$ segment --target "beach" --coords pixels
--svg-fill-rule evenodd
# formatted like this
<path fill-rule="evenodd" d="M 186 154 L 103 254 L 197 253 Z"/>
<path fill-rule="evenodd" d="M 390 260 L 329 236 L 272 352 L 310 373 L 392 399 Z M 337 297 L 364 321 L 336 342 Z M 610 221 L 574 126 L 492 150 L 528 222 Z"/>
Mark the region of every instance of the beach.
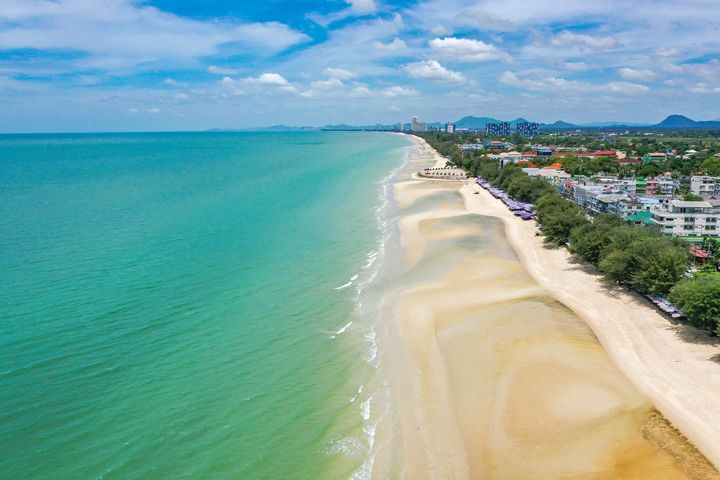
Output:
<path fill-rule="evenodd" d="M 412 136 L 418 149 L 410 158 L 408 169 L 395 183 L 398 218 L 407 269 L 388 295 L 391 322 L 382 346 L 392 360 L 391 382 L 396 410 L 396 445 L 403 445 L 393 469 L 374 472 L 405 478 L 688 478 L 718 478 L 716 471 L 692 444 L 717 466 L 719 411 L 712 394 L 720 391 L 720 367 L 710 359 L 717 353 L 713 345 L 678 339 L 687 329 L 675 326 L 637 297 L 621 291 L 608 291 L 597 275 L 574 263 L 564 249 L 546 247 L 532 222 L 524 222 L 507 211 L 503 205 L 471 183 L 420 179 L 410 171 L 443 166 L 445 161 L 422 140 Z M 668 421 L 693 443 L 688 443 Z"/>

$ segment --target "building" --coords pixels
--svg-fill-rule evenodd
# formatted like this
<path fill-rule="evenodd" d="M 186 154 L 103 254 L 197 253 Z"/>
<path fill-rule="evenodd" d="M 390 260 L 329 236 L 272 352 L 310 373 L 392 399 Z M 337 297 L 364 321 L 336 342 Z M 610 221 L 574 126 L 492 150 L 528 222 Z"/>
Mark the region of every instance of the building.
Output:
<path fill-rule="evenodd" d="M 490 136 L 506 136 L 510 134 L 510 124 L 507 122 L 500 122 L 496 123 L 490 123 L 486 124 L 485 129 L 485 133 Z"/>
<path fill-rule="evenodd" d="M 718 230 L 718 221 L 720 214 L 716 208 L 706 201 L 693 201 L 671 200 L 666 211 L 659 210 L 653 212 L 653 223 L 659 226 L 662 232 L 667 235 L 671 235 L 683 237 L 695 236 L 699 237 L 706 236 L 716 236 L 720 235 L 720 230 Z"/>
<path fill-rule="evenodd" d="M 539 135 L 539 124 L 534 122 L 521 122 L 516 124 L 516 131 L 518 135 L 528 137 L 533 137 Z"/>
<path fill-rule="evenodd" d="M 447 123 L 445 126 L 445 132 L 448 133 L 454 133 L 455 131 L 455 125 L 452 123 Z"/>
<path fill-rule="evenodd" d="M 701 196 L 706 199 L 711 196 L 716 196 L 720 195 L 720 177 L 704 176 L 692 176 L 690 180 L 690 191 L 696 195 Z"/>
<path fill-rule="evenodd" d="M 499 161 L 501 167 L 511 163 L 515 163 L 522 159 L 522 153 L 518 152 L 505 152 L 497 154 L 492 154 L 488 155 L 488 158 L 494 160 Z"/>
<path fill-rule="evenodd" d="M 423 132 L 427 131 L 427 123 L 418 121 L 417 115 L 412 118 L 411 125 L 411 130 L 414 132 Z"/>
<path fill-rule="evenodd" d="M 647 164 L 653 161 L 664 161 L 668 158 L 666 153 L 658 152 L 652 152 L 654 153 L 649 153 L 644 155 L 643 158 L 643 164 Z"/>

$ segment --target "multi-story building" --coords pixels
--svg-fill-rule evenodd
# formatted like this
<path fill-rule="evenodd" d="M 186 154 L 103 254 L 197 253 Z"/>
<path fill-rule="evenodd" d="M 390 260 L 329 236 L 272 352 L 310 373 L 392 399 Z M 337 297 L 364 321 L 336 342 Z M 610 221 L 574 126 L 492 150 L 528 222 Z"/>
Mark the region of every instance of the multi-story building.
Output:
<path fill-rule="evenodd" d="M 539 135 L 539 124 L 534 122 L 521 122 L 516 124 L 516 131 L 518 135 L 528 137 L 533 137 Z"/>
<path fill-rule="evenodd" d="M 411 130 L 414 132 L 423 132 L 427 131 L 427 126 L 426 122 L 422 122 L 418 121 L 417 115 L 412 118 L 411 125 Z"/>
<path fill-rule="evenodd" d="M 666 210 L 657 210 L 653 212 L 653 223 L 659 226 L 661 230 L 664 234 L 684 237 L 693 236 L 720 236 L 720 231 L 718 227 L 720 216 L 720 212 L 707 201 L 693 201 L 671 200 Z"/>
<path fill-rule="evenodd" d="M 695 194 L 704 197 L 702 198 L 707 198 L 711 196 L 716 196 L 720 195 L 720 177 L 706 176 L 692 176 L 690 180 L 690 191 Z"/>
<path fill-rule="evenodd" d="M 448 133 L 454 133 L 455 131 L 455 125 L 452 123 L 447 123 L 445 126 L 445 132 Z"/>
<path fill-rule="evenodd" d="M 485 129 L 485 133 L 490 136 L 506 136 L 510 134 L 510 126 L 509 122 L 500 122 L 496 123 L 490 123 L 486 124 Z"/>

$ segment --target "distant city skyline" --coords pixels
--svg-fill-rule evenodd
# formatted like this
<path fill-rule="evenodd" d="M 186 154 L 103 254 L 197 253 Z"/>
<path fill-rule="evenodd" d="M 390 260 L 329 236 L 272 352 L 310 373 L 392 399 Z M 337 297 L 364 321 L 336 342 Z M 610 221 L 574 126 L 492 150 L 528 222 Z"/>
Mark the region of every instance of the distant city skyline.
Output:
<path fill-rule="evenodd" d="M 655 124 L 670 114 L 681 114 L 696 120 L 720 120 L 720 10 L 712 0 L 686 0 L 673 2 L 600 0 L 591 3 L 564 0 L 478 1 L 447 0 L 401 1 L 362 0 L 241 2 L 226 0 L 192 2 L 121 0 L 5 0 L 0 16 L 0 132 L 191 130 L 258 127 L 274 125 L 391 124 L 417 116 L 421 121 L 453 122 L 468 114 L 506 120 L 522 117 L 547 124 L 560 120 L 578 124 L 610 121 Z"/>

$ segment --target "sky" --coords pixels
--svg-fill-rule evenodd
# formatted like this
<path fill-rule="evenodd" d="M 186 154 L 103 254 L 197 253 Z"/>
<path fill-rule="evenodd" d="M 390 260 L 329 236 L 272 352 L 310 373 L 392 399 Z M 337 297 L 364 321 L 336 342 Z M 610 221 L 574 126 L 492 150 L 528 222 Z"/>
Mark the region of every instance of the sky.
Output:
<path fill-rule="evenodd" d="M 717 0 L 483 0 L 263 0 L 0 0 L 0 132 L 199 130 L 211 128 L 247 128 L 277 125 L 369 124 L 407 122 L 414 114 L 426 121 L 452 122 L 466 115 L 487 116 L 505 120 L 521 117 L 545 123 L 561 119 L 572 122 L 614 121 L 656 123 L 669 114 L 682 114 L 697 120 L 720 120 L 720 10 Z"/>

